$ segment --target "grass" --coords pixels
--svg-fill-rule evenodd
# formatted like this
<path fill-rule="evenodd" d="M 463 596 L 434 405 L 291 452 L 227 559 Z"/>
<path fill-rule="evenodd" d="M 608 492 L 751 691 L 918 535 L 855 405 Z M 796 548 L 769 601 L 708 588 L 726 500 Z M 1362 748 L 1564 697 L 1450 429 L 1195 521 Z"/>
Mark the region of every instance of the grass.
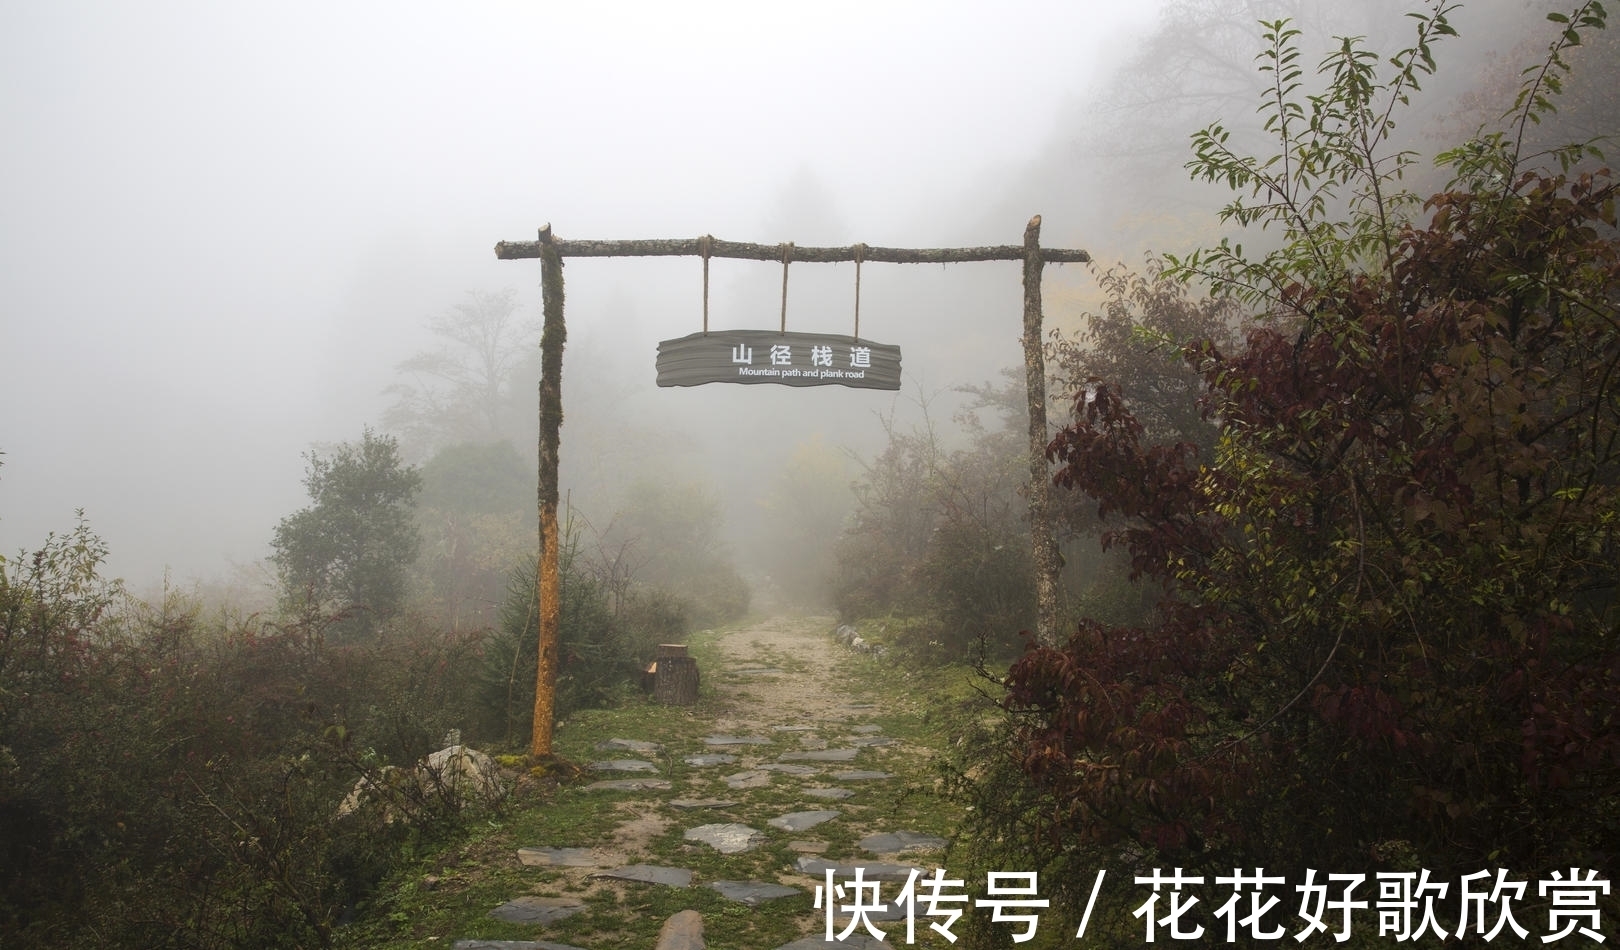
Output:
<path fill-rule="evenodd" d="M 903 829 L 951 837 L 960 817 L 960 806 L 942 797 L 933 759 L 952 739 L 953 711 L 971 698 L 970 673 L 963 668 L 907 672 L 894 660 L 839 652 L 834 676 L 847 721 L 817 724 L 816 733 L 772 731 L 773 722 L 751 729 L 771 742 L 738 750 L 705 748 L 703 741 L 721 720 L 746 721 L 774 681 L 771 675 L 738 676 L 732 671 L 769 667 L 796 678 L 810 671 L 806 661 L 757 640 L 736 651 L 735 629 L 696 634 L 688 645 L 703 672 L 697 704 L 684 708 L 663 706 L 632 693 L 614 708 L 579 711 L 557 725 L 556 752 L 567 762 L 583 764 L 607 758 L 648 758 L 673 785 L 666 791 L 585 791 L 592 779 L 634 776 L 558 776 L 525 780 L 500 814 L 467 829 L 466 837 L 427 852 L 397 874 L 338 936 L 341 948 L 447 948 L 455 939 L 543 940 L 586 947 L 652 947 L 666 918 L 688 908 L 703 915 L 707 945 L 714 950 L 765 950 L 821 930 L 822 914 L 812 906 L 814 883 L 791 870 L 799 855 L 788 843 L 808 839 L 826 844 L 817 856 L 836 862 L 870 857 L 856 845 L 866 834 Z M 822 768 L 813 776 L 774 775 L 768 787 L 732 791 L 720 780 L 743 766 L 692 767 L 682 760 L 690 754 L 725 751 L 763 762 L 802 748 L 800 735 L 814 735 L 842 748 L 857 725 L 875 725 L 895 746 L 863 749 L 850 764 L 802 763 Z M 589 869 L 523 867 L 515 856 L 518 847 L 592 847 L 620 852 L 630 862 L 692 869 L 695 886 L 684 888 L 591 879 Z M 487 915 L 502 902 L 528 894 L 579 897 L 586 911 L 544 927 L 503 922 Z M 767 842 L 754 850 L 729 856 L 684 838 L 685 829 L 716 822 L 739 822 L 767 833 Z M 715 880 L 782 882 L 805 892 L 752 907 L 727 899 L 705 885 Z M 841 816 L 798 834 L 771 828 L 768 821 L 789 811 L 837 810 Z M 655 741 L 665 748 L 658 757 L 596 750 L 598 743 L 615 738 Z M 739 802 L 727 809 L 679 810 L 667 804 L 673 798 L 720 797 Z M 895 775 L 883 782 L 837 782 L 832 775 L 850 769 L 877 769 Z M 850 799 L 827 801 L 804 796 L 802 788 L 838 784 L 856 792 Z M 905 855 L 930 868 L 947 860 L 944 854 Z M 941 938 L 919 933 L 918 946 L 950 946 Z M 889 923 L 890 940 L 904 940 L 904 924 Z M 725 656 L 720 645 L 730 634 L 735 655 Z M 847 703 L 872 702 L 870 710 L 847 710 Z M 827 636 L 825 650 L 839 650 Z"/>

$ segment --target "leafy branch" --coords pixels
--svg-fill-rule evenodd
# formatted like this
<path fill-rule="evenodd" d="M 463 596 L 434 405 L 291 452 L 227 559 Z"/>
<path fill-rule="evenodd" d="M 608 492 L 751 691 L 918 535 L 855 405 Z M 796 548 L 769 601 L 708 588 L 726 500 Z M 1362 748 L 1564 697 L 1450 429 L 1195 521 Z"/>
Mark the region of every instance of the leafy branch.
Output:
<path fill-rule="evenodd" d="M 1319 63 L 1316 71 L 1328 83 L 1325 92 L 1306 96 L 1298 43 L 1301 31 L 1285 19 L 1261 22 L 1266 48 L 1256 57 L 1271 82 L 1258 111 L 1265 116 L 1263 130 L 1275 139 L 1276 151 L 1266 158 L 1238 153 L 1230 145 L 1231 130 L 1217 123 L 1193 134 L 1194 157 L 1187 165 L 1194 179 L 1224 184 L 1237 195 L 1220 210 L 1220 220 L 1263 230 L 1275 225 L 1283 228 L 1283 245 L 1257 261 L 1244 256 L 1241 246 L 1227 241 L 1180 258 L 1168 254 L 1173 277 L 1206 280 L 1262 310 L 1310 315 L 1307 307 L 1291 289 L 1300 285 L 1325 287 L 1352 265 L 1373 263 L 1378 271 L 1391 266 L 1397 252 L 1397 228 L 1417 199 L 1393 185 L 1416 159 L 1409 150 L 1383 154 L 1396 125 L 1395 113 L 1435 70 L 1434 45 L 1440 38 L 1457 35 L 1447 18 L 1457 4 L 1437 0 L 1428 12 L 1408 14 L 1418 23 L 1413 44 L 1385 61 L 1364 46 L 1361 37 L 1340 37 L 1338 48 Z"/>
<path fill-rule="evenodd" d="M 1606 29 L 1606 11 L 1599 0 L 1589 0 L 1570 13 L 1548 12 L 1547 21 L 1563 25 L 1542 61 L 1521 71 L 1524 79 L 1512 105 L 1500 118 L 1512 132 L 1482 130 L 1475 138 L 1436 157 L 1436 163 L 1455 170 L 1447 189 L 1463 187 L 1482 192 L 1487 186 L 1498 192 L 1499 202 L 1506 203 L 1518 185 L 1520 167 L 1530 159 L 1544 155 L 1554 158 L 1565 173 L 1583 157 L 1603 158 L 1599 145 L 1606 137 L 1566 144 L 1528 157 L 1522 150 L 1530 127 L 1557 113 L 1555 98 L 1563 92 L 1565 79 L 1571 70 L 1566 56 L 1570 49 L 1582 45 L 1582 32 Z"/>

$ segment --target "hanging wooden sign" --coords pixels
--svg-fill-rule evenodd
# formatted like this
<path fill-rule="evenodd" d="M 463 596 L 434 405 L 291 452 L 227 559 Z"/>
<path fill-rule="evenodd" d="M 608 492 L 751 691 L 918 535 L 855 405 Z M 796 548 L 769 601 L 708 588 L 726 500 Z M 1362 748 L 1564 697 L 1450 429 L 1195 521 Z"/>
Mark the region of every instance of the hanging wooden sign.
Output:
<path fill-rule="evenodd" d="M 699 333 L 659 343 L 656 365 L 658 387 L 693 386 L 718 382 L 741 383 L 774 383 L 792 386 L 840 385 L 845 387 L 900 390 L 900 347 L 844 335 L 766 330 L 727 330 Z"/>

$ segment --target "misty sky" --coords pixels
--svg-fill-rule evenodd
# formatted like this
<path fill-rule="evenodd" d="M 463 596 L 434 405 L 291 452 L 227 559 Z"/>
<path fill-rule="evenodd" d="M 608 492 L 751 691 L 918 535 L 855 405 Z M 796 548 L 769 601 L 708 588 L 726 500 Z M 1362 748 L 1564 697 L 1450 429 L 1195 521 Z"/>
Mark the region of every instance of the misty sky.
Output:
<path fill-rule="evenodd" d="M 0 462 L 0 551 L 12 554 L 72 525 L 78 507 L 111 546 L 114 572 L 147 585 L 167 567 L 179 583 L 262 558 L 276 519 L 304 504 L 301 454 L 313 443 L 351 439 L 379 419 L 396 363 L 425 344 L 424 320 L 476 291 L 515 287 L 536 312 L 538 266 L 494 260 L 496 241 L 529 239 L 548 221 L 567 238 L 723 237 L 731 240 L 934 245 L 1016 242 L 1032 206 L 986 230 L 987 186 L 1018 169 L 1051 134 L 1062 104 L 1083 94 L 1157 5 L 1023 0 L 995 5 L 947 2 L 687 3 L 51 3 L 0 4 L 0 116 L 7 144 L 0 156 Z M 634 298 L 642 274 L 631 260 L 570 268 L 571 290 Z M 683 318 L 663 326 L 657 303 L 637 305 L 649 382 L 655 340 L 692 331 Z"/>

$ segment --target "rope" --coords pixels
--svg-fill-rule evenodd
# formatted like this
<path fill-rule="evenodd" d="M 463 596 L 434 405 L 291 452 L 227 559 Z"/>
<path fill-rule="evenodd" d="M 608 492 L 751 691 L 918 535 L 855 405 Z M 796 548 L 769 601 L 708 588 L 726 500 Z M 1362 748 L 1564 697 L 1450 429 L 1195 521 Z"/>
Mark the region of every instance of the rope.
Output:
<path fill-rule="evenodd" d="M 792 241 L 782 245 L 783 272 L 781 321 L 780 332 L 786 333 L 787 294 L 788 280 L 788 269 L 794 245 Z"/>
<path fill-rule="evenodd" d="M 864 253 L 868 247 L 862 243 L 857 243 L 852 247 L 855 266 L 854 332 L 853 337 L 857 342 L 859 339 L 859 328 L 861 269 Z"/>
<path fill-rule="evenodd" d="M 698 239 L 699 249 L 703 259 L 703 335 L 708 336 L 709 296 L 709 263 L 713 240 L 712 235 L 706 234 Z"/>

